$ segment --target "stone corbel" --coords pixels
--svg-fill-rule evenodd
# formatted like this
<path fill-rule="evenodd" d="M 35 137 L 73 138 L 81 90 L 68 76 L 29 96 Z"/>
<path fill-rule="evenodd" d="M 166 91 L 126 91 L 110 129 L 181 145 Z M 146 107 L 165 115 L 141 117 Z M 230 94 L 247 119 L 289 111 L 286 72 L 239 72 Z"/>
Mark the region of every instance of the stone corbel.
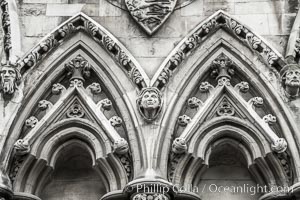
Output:
<path fill-rule="evenodd" d="M 162 95 L 160 91 L 155 87 L 148 87 L 142 89 L 137 99 L 137 103 L 138 109 L 143 118 L 148 122 L 154 121 L 158 116 L 160 113 L 162 109 L 163 103 Z"/>
<path fill-rule="evenodd" d="M 300 68 L 299 64 L 293 63 L 292 64 L 288 64 L 280 71 L 281 79 L 281 83 L 286 95 L 289 99 L 294 99 L 299 96 L 300 82 Z"/>
<path fill-rule="evenodd" d="M 7 99 L 9 100 L 13 97 L 15 93 L 19 88 L 19 86 L 21 82 L 21 75 L 18 69 L 10 63 L 9 62 L 1 66 L 0 71 L 0 90 L 2 94 L 3 99 Z"/>

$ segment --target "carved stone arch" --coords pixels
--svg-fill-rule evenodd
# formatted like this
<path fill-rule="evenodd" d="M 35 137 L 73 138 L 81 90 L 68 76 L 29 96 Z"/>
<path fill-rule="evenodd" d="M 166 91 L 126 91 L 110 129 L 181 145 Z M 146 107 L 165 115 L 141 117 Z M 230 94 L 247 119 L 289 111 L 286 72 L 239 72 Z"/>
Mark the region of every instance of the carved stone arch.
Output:
<path fill-rule="evenodd" d="M 25 158 L 24 164 L 21 167 L 14 181 L 14 192 L 18 193 L 23 192 L 29 194 L 39 195 L 49 175 L 55 168 L 57 160 L 65 151 L 69 146 L 74 145 L 80 146 L 88 151 L 91 157 L 93 166 L 102 178 L 104 184 L 107 192 L 120 189 L 126 184 L 126 172 L 113 154 L 109 139 L 104 135 L 99 134 L 99 130 L 94 128 L 87 122 L 76 122 L 76 120 L 71 120 L 75 125 L 83 124 L 76 128 L 72 127 L 61 129 L 63 125 L 67 127 L 70 126 L 70 119 L 66 121 L 58 124 L 47 132 L 40 136 L 32 146 L 31 154 Z M 57 133 L 60 128 L 61 130 Z"/>
<path fill-rule="evenodd" d="M 296 160 L 298 149 L 296 144 L 300 140 L 295 135 L 297 129 L 293 118 L 284 104 L 281 94 L 273 91 L 280 91 L 280 86 L 277 80 L 279 74 L 275 69 L 271 68 L 261 61 L 255 53 L 246 45 L 242 43 L 233 36 L 222 29 L 218 29 L 201 44 L 201 48 L 195 49 L 183 63 L 180 69 L 173 76 L 164 89 L 164 98 L 171 102 L 169 106 L 162 117 L 160 135 L 158 140 L 161 141 L 160 146 L 158 147 L 154 157 L 159 157 L 160 159 L 156 161 L 156 165 L 161 167 L 166 165 L 168 158 L 167 154 L 159 156 L 159 152 L 169 152 L 171 146 L 169 138 L 172 137 L 174 139 L 179 136 L 174 135 L 175 126 L 183 106 L 187 105 L 187 101 L 194 90 L 198 89 L 201 81 L 209 76 L 209 67 L 214 60 L 222 54 L 229 58 L 238 66 L 239 73 L 244 80 L 240 81 L 248 81 L 251 86 L 256 92 L 255 94 L 262 97 L 268 104 L 268 109 L 271 113 L 276 114 L 278 125 L 282 133 L 288 144 L 288 151 L 293 160 Z M 291 168 L 294 174 L 294 181 L 299 176 L 299 172 L 297 168 L 298 164 L 290 162 Z M 278 174 L 281 176 L 282 169 Z M 183 120 L 189 120 L 187 117 Z"/>
<path fill-rule="evenodd" d="M 103 176 L 105 180 L 115 180 L 110 183 L 108 191 L 122 189 L 128 181 L 127 173 L 132 173 L 131 178 L 135 177 L 138 170 L 133 170 L 133 166 L 128 166 L 128 162 L 135 165 L 134 168 L 137 169 L 144 167 L 146 158 L 145 148 L 141 134 L 137 124 L 137 111 L 133 108 L 131 102 L 135 101 L 137 88 L 130 81 L 126 76 L 122 69 L 116 64 L 114 59 L 86 33 L 79 31 L 60 45 L 60 48 L 54 50 L 29 69 L 24 71 L 24 89 L 25 97 L 22 103 L 24 106 L 19 109 L 19 114 L 14 121 L 9 134 L 9 138 L 5 147 L 5 155 L 3 161 L 7 171 L 14 161 L 13 158 L 14 152 L 12 146 L 7 145 L 13 143 L 20 138 L 29 139 L 33 141 L 38 141 L 33 134 L 26 136 L 31 132 L 21 133 L 22 128 L 27 119 L 35 115 L 40 121 L 40 127 L 44 124 L 50 128 L 51 121 L 45 122 L 44 116 L 55 119 L 55 114 L 49 111 L 51 115 L 47 115 L 49 106 L 58 111 L 65 112 L 68 106 L 75 102 L 79 103 L 86 112 L 86 120 L 91 120 L 94 127 L 96 123 L 98 127 L 97 133 L 103 128 L 103 132 L 108 135 L 106 142 L 109 142 L 111 151 L 106 151 L 101 158 L 96 159 L 97 166 L 102 166 L 94 168 Z M 89 96 L 91 92 L 87 89 L 92 85 L 90 80 L 85 80 L 84 87 L 73 79 L 68 83 L 67 69 L 63 66 L 77 60 L 83 60 L 91 66 L 92 74 L 100 83 L 101 89 L 105 96 L 111 98 L 113 110 L 115 114 L 119 115 L 124 122 L 122 126 L 124 130 L 119 133 L 112 128 L 113 123 L 119 123 L 117 118 L 108 114 L 111 118 L 110 120 L 102 114 L 96 113 L 99 106 L 105 110 L 102 104 L 97 103 L 94 98 Z M 139 151 L 130 152 L 130 154 L 123 155 L 122 150 L 124 142 L 117 143 L 120 138 L 125 137 L 131 146 L 139 147 Z M 54 98 L 51 92 L 52 86 L 59 82 L 62 84 L 61 88 L 64 91 Z M 43 114 L 39 114 L 37 106 L 41 100 L 48 100 L 43 102 L 46 106 Z M 30 160 L 29 165 L 35 165 L 38 167 L 45 162 Z M 122 154 L 114 155 L 119 147 Z M 38 151 L 34 145 L 31 150 Z M 66 108 L 60 106 L 64 103 Z M 108 175 L 112 176 L 110 178 L 104 177 Z M 33 83 L 36 87 L 30 87 Z M 138 159 L 140 162 L 133 162 Z M 97 101 L 102 99 L 97 97 Z M 59 105 L 61 110 L 57 109 Z M 37 186 L 38 189 L 43 186 Z"/>
<path fill-rule="evenodd" d="M 142 141 L 141 135 L 136 132 L 140 130 L 133 128 L 137 122 L 136 116 L 137 114 L 135 110 L 131 106 L 130 101 L 135 101 L 135 96 L 130 93 L 136 93 L 136 89 L 130 82 L 122 71 L 100 46 L 93 41 L 90 37 L 83 33 L 77 33 L 71 38 L 64 42 L 57 51 L 52 52 L 51 54 L 36 66 L 35 66 L 33 71 L 30 70 L 24 74 L 25 83 L 34 81 L 34 83 L 38 87 L 33 88 L 25 84 L 25 88 L 24 91 L 26 96 L 23 102 L 28 106 L 23 107 L 20 115 L 18 119 L 22 118 L 22 121 L 16 119 L 14 125 L 11 127 L 15 127 L 13 131 L 17 131 L 16 126 L 21 127 L 25 120 L 29 117 L 29 112 L 35 108 L 37 103 L 40 99 L 45 90 L 49 90 L 57 77 L 61 76 L 64 72 L 63 68 L 64 62 L 70 61 L 78 55 L 82 55 L 94 68 L 96 75 L 103 81 L 101 82 L 111 86 L 112 87 L 107 87 L 108 92 L 115 101 L 119 110 L 120 114 L 126 123 L 129 140 L 133 146 L 138 145 L 140 149 L 144 149 Z M 135 151 L 133 154 L 133 159 L 141 160 L 141 162 L 135 162 L 137 168 L 142 167 L 145 159 L 144 154 L 140 151 Z M 16 135 L 9 138 L 14 140 L 16 140 L 18 136 Z M 11 149 L 11 146 L 6 148 Z"/>

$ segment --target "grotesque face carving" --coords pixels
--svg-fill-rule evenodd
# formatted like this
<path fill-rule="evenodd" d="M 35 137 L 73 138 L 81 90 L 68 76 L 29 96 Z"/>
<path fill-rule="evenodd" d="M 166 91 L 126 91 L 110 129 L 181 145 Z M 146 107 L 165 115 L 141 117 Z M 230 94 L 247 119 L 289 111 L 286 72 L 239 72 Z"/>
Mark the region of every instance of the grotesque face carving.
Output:
<path fill-rule="evenodd" d="M 300 87 L 300 69 L 291 69 L 293 70 L 288 70 L 286 73 L 286 77 L 285 84 L 286 86 L 295 87 Z"/>
<path fill-rule="evenodd" d="M 6 94 L 12 95 L 15 91 L 16 88 L 17 90 L 17 85 L 19 85 L 20 78 L 21 76 L 18 70 L 10 66 L 3 66 L 0 71 L 1 89 L 5 95 Z"/>
<path fill-rule="evenodd" d="M 147 88 L 144 88 L 141 92 L 137 101 L 138 107 L 139 105 L 139 110 L 142 115 L 147 121 L 151 121 L 155 119 L 158 115 L 162 107 L 162 101 L 160 92 L 157 88 L 151 87 Z"/>
<path fill-rule="evenodd" d="M 300 67 L 296 64 L 289 64 L 283 68 L 281 72 L 282 84 L 285 90 L 286 94 L 290 97 L 294 97 L 298 96 L 300 85 Z"/>

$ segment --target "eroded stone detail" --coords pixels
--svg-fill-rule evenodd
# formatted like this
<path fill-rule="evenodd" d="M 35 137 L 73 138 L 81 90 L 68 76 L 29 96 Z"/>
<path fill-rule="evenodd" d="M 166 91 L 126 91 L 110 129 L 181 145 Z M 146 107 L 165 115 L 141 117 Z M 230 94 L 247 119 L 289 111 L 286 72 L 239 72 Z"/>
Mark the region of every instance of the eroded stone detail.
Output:
<path fill-rule="evenodd" d="M 234 74 L 234 68 L 235 68 L 232 60 L 231 60 L 226 56 L 223 54 L 222 54 L 219 56 L 212 62 L 211 67 L 211 75 L 212 77 L 217 79 L 218 80 L 221 78 L 225 77 L 229 79 L 231 79 L 231 75 L 232 77 Z"/>
<path fill-rule="evenodd" d="M 259 107 L 263 106 L 264 100 L 263 102 L 263 98 L 259 97 L 255 97 L 251 98 L 248 102 L 248 104 L 254 108 L 255 107 Z"/>
<path fill-rule="evenodd" d="M 44 100 L 40 100 L 42 101 L 39 101 L 38 105 L 39 109 L 40 109 L 47 112 L 47 111 L 52 110 L 50 109 L 54 106 L 53 105 L 50 101 Z"/>
<path fill-rule="evenodd" d="M 120 127 L 122 125 L 123 121 L 120 117 L 116 116 L 114 116 L 109 119 L 110 124 L 114 127 Z"/>
<path fill-rule="evenodd" d="M 92 93 L 92 94 L 97 95 L 95 94 L 100 94 L 102 90 L 100 84 L 98 83 L 94 83 L 96 82 L 93 83 L 86 88 L 86 89 Z"/>
<path fill-rule="evenodd" d="M 300 66 L 297 64 L 288 64 L 282 69 L 280 73 L 281 75 L 281 83 L 285 91 L 285 94 L 290 98 L 295 98 L 299 95 L 300 81 Z"/>
<path fill-rule="evenodd" d="M 4 96 L 5 97 L 9 97 L 14 94 L 20 84 L 21 80 L 21 75 L 18 69 L 9 64 L 5 65 L 2 65 L 0 71 L 0 83 L 1 81 L 0 89 Z"/>
<path fill-rule="evenodd" d="M 176 154 L 182 154 L 186 152 L 187 150 L 187 145 L 185 140 L 181 138 L 177 138 L 173 141 L 172 148 L 172 152 Z"/>
<path fill-rule="evenodd" d="M 199 87 L 200 92 L 204 93 L 209 92 L 210 92 L 214 89 L 214 85 L 213 87 L 209 82 L 201 82 L 201 83 Z"/>
<path fill-rule="evenodd" d="M 133 200 L 169 200 L 169 199 L 166 195 L 157 193 L 151 194 L 147 194 L 144 193 L 140 194 L 136 194 L 130 199 Z"/>
<path fill-rule="evenodd" d="M 184 126 L 188 126 L 186 125 L 191 122 L 191 118 L 190 117 L 186 115 L 183 115 L 178 117 L 178 122 L 179 126 L 186 127 Z"/>
<path fill-rule="evenodd" d="M 76 103 L 74 103 L 69 109 L 66 114 L 68 118 L 80 118 L 84 117 L 85 113 L 83 109 L 80 104 Z"/>
<path fill-rule="evenodd" d="M 97 106 L 101 109 L 109 111 L 112 107 L 112 102 L 107 98 L 105 99 L 100 100 L 97 104 Z"/>
<path fill-rule="evenodd" d="M 130 13 L 136 22 L 150 35 L 151 35 L 163 24 L 173 11 L 175 7 L 177 0 L 162 0 L 156 1 L 150 0 L 141 0 L 137 1 L 133 0 L 125 0 L 126 5 Z"/>
<path fill-rule="evenodd" d="M 162 108 L 163 101 L 161 95 L 161 93 L 157 88 L 153 87 L 149 87 L 147 88 L 143 88 L 140 93 L 137 100 L 138 109 L 140 113 L 146 121 L 151 121 L 155 120 L 158 116 Z"/>
<path fill-rule="evenodd" d="M 192 109 L 198 108 L 199 107 L 204 104 L 203 103 L 200 99 L 196 98 L 198 97 L 193 97 L 189 99 L 188 100 L 188 106 Z"/>
<path fill-rule="evenodd" d="M 269 114 L 265 116 L 264 115 L 263 119 L 265 122 L 266 123 L 270 125 L 274 125 L 272 124 L 276 123 L 277 120 L 276 117 L 270 114 Z"/>
<path fill-rule="evenodd" d="M 134 83 L 138 85 L 143 84 L 141 83 L 145 80 L 144 79 L 141 74 L 140 71 L 135 68 L 132 68 L 130 72 L 129 71 L 129 75 L 131 79 Z"/>
<path fill-rule="evenodd" d="M 243 81 L 235 85 L 234 89 L 239 92 L 243 93 L 247 93 L 249 90 L 249 86 L 248 82 Z"/>
<path fill-rule="evenodd" d="M 278 153 L 280 153 L 284 152 L 287 148 L 287 143 L 284 138 L 278 138 L 277 140 L 273 142 L 271 146 L 272 150 Z"/>
<path fill-rule="evenodd" d="M 119 138 L 121 139 L 116 140 L 113 145 L 113 149 L 116 154 L 123 155 L 127 153 L 128 153 L 129 149 L 129 147 L 127 141 L 123 138 Z"/>
<path fill-rule="evenodd" d="M 2 0 L 0 3 L 2 14 L 2 26 L 4 34 L 4 49 L 6 57 L 6 60 L 9 60 L 10 55 L 10 51 L 12 47 L 11 40 L 11 30 L 10 17 L 9 13 L 8 4 L 7 0 Z"/>
<path fill-rule="evenodd" d="M 24 139 L 19 139 L 19 141 L 18 139 L 14 145 L 14 149 L 16 154 L 19 155 L 24 155 L 29 153 L 30 151 L 30 146 L 28 142 L 29 141 L 22 140 Z"/>
<path fill-rule="evenodd" d="M 77 56 L 69 62 L 65 64 L 65 68 L 68 72 L 68 76 L 71 76 L 70 81 L 78 79 L 84 82 L 85 80 L 85 78 L 89 78 L 90 76 L 91 65 L 89 64 L 87 60 L 86 60 L 80 55 Z"/>
<path fill-rule="evenodd" d="M 74 79 L 70 81 L 70 87 L 83 87 L 83 81 L 79 79 Z"/>
<path fill-rule="evenodd" d="M 62 85 L 59 83 L 55 83 L 57 84 L 53 84 L 52 89 L 52 94 L 57 95 L 59 95 L 65 92 L 66 90 L 66 88 Z"/>
<path fill-rule="evenodd" d="M 224 99 L 221 103 L 217 110 L 217 115 L 220 116 L 233 116 L 235 114 L 235 110 L 233 106 L 229 103 L 227 99 Z"/>
<path fill-rule="evenodd" d="M 38 119 L 34 116 L 32 116 L 28 118 L 25 122 L 25 126 L 30 128 L 34 128 L 38 122 Z"/>
<path fill-rule="evenodd" d="M 287 152 L 282 152 L 284 153 L 275 153 L 275 155 L 279 161 L 284 170 L 285 173 L 290 182 L 293 181 L 293 172 L 291 167 L 290 158 Z"/>

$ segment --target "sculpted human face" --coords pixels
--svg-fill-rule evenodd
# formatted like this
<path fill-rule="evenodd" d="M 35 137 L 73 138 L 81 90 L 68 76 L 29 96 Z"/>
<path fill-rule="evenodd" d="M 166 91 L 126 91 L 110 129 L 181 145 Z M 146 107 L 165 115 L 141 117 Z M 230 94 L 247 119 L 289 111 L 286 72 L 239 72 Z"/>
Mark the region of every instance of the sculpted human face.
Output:
<path fill-rule="evenodd" d="M 15 84 L 17 75 L 15 69 L 10 67 L 3 67 L 0 72 L 1 78 L 1 83 L 3 90 L 4 93 L 9 94 L 13 94 L 15 89 Z"/>
<path fill-rule="evenodd" d="M 156 109 L 158 108 L 160 103 L 159 102 L 159 97 L 157 93 L 155 92 L 147 91 L 147 93 L 146 91 L 142 97 L 141 102 L 141 106 L 145 109 Z"/>
<path fill-rule="evenodd" d="M 286 73 L 286 78 L 285 85 L 292 87 L 300 87 L 300 70 L 292 69 L 294 70 L 288 70 Z"/>

